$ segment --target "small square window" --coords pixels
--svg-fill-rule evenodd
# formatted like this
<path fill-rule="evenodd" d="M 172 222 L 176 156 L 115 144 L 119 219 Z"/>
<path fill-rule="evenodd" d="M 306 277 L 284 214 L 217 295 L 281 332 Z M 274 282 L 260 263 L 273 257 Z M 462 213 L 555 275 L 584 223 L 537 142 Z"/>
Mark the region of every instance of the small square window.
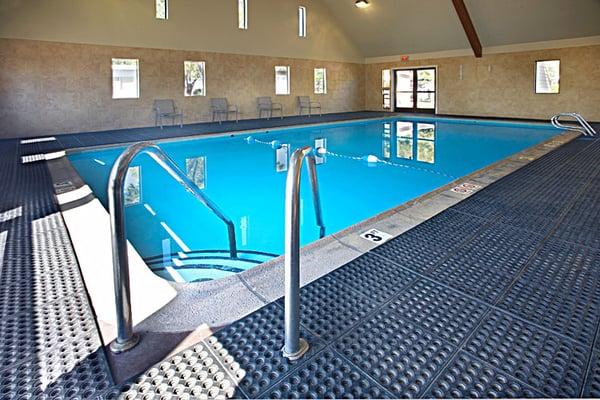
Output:
<path fill-rule="evenodd" d="M 155 0 L 155 15 L 156 19 L 161 19 L 165 20 L 168 19 L 168 0 Z"/>
<path fill-rule="evenodd" d="M 327 73 L 326 68 L 314 68 L 314 94 L 327 94 Z"/>
<path fill-rule="evenodd" d="M 185 61 L 184 64 L 184 97 L 197 96 L 206 96 L 205 83 L 205 62 Z"/>
<path fill-rule="evenodd" d="M 135 59 L 122 59 L 112 58 L 112 99 L 128 99 L 139 98 L 139 60 Z"/>
<path fill-rule="evenodd" d="M 275 66 L 275 95 L 290 95 L 290 66 Z"/>
<path fill-rule="evenodd" d="M 248 13 L 247 0 L 238 0 L 238 28 L 241 29 L 247 30 L 248 28 Z"/>
<path fill-rule="evenodd" d="M 306 13 L 306 7 L 302 6 L 299 6 L 298 11 L 299 32 L 299 36 L 303 38 L 305 38 L 307 35 Z"/>
<path fill-rule="evenodd" d="M 536 61 L 535 82 L 535 89 L 537 94 L 558 94 L 560 90 L 560 60 L 549 60 L 545 61 Z"/>

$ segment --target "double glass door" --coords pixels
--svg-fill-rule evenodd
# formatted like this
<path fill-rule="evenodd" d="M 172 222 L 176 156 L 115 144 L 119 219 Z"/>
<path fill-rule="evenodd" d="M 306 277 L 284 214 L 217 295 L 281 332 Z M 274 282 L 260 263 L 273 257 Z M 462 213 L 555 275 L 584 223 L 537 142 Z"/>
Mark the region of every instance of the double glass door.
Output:
<path fill-rule="evenodd" d="M 402 112 L 420 112 L 435 113 L 436 103 L 436 68 L 418 68 L 416 69 L 409 69 L 395 70 L 395 110 Z"/>

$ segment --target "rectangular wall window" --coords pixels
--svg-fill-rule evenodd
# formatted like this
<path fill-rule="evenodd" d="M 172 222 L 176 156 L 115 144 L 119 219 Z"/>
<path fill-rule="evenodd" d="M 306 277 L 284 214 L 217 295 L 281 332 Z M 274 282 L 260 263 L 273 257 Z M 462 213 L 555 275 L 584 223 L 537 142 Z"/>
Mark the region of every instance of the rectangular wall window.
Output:
<path fill-rule="evenodd" d="M 161 19 L 165 20 L 168 19 L 168 0 L 155 0 L 155 15 L 157 19 Z"/>
<path fill-rule="evenodd" d="M 391 69 L 382 70 L 382 91 L 383 105 L 383 109 L 391 109 Z"/>
<path fill-rule="evenodd" d="M 135 59 L 122 59 L 112 58 L 112 99 L 126 99 L 139 98 L 139 60 Z"/>
<path fill-rule="evenodd" d="M 298 11 L 299 32 L 299 36 L 303 38 L 307 36 L 306 9 L 307 8 L 303 6 L 299 6 Z"/>
<path fill-rule="evenodd" d="M 315 68 L 314 71 L 314 93 L 317 94 L 326 94 L 327 92 L 327 79 L 326 68 Z"/>
<path fill-rule="evenodd" d="M 537 94 L 558 94 L 560 90 L 560 60 L 549 60 L 545 61 L 536 61 L 535 89 Z"/>
<path fill-rule="evenodd" d="M 188 97 L 191 96 L 206 96 L 205 83 L 205 62 L 185 61 L 184 64 L 184 96 Z"/>
<path fill-rule="evenodd" d="M 290 66 L 275 66 L 275 91 L 276 95 L 290 95 Z"/>
<path fill-rule="evenodd" d="M 248 29 L 248 10 L 247 1 L 249 0 L 238 0 L 238 25 L 239 29 L 244 29 L 244 30 Z"/>

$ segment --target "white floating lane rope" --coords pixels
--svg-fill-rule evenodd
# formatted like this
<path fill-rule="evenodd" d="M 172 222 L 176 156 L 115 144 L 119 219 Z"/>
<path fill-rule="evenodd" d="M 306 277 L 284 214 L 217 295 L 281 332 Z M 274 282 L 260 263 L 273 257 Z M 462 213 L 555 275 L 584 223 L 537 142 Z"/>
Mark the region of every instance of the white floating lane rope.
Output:
<path fill-rule="evenodd" d="M 402 164 L 380 159 L 375 155 L 355 156 L 351 156 L 337 153 L 321 148 L 317 149 L 318 154 L 323 154 L 330 155 L 335 157 L 353 160 L 358 161 L 365 162 L 369 165 L 383 164 L 394 167 L 410 169 L 438 175 L 446 177 L 452 179 L 456 179 L 456 177 L 442 172 L 427 168 L 420 167 L 411 165 Z"/>
<path fill-rule="evenodd" d="M 276 150 L 282 147 L 282 145 L 280 141 L 276 140 L 270 141 L 271 142 L 262 141 L 251 136 L 245 137 L 245 141 L 249 144 L 260 143 L 258 144 L 268 145 L 274 149 Z"/>
<path fill-rule="evenodd" d="M 432 169 L 397 163 L 380 159 L 375 155 L 355 156 L 342 154 L 333 152 L 322 147 L 319 147 L 314 151 L 321 156 L 328 155 L 339 158 L 365 162 L 370 166 L 374 166 L 380 164 L 401 168 L 411 169 L 446 177 L 452 179 L 456 179 L 457 177 L 438 171 Z M 262 141 L 251 136 L 249 136 L 245 139 L 248 144 L 257 143 L 270 146 L 274 149 L 281 148 L 282 144 L 277 140 L 269 141 Z"/>

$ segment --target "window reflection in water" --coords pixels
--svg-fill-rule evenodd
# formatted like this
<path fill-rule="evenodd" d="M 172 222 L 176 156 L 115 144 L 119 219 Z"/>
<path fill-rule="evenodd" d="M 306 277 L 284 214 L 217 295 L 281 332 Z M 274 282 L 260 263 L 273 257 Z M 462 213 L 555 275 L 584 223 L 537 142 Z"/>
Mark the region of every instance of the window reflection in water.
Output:
<path fill-rule="evenodd" d="M 320 148 L 327 149 L 327 139 L 325 138 L 317 138 L 319 139 L 315 139 L 314 149 L 317 150 Z M 315 161 L 317 165 L 326 163 L 326 155 L 324 154 L 319 154 L 317 151 L 315 154 Z"/>
<path fill-rule="evenodd" d="M 124 199 L 125 206 L 136 205 L 142 202 L 141 186 L 141 166 L 134 166 L 128 168 L 125 179 L 124 190 Z"/>
<path fill-rule="evenodd" d="M 202 156 L 197 157 L 189 158 L 185 160 L 187 176 L 194 182 L 199 189 L 204 189 L 206 186 L 206 157 Z"/>
<path fill-rule="evenodd" d="M 383 124 L 384 130 L 383 128 L 382 149 L 382 155 L 384 159 L 390 159 L 391 155 L 391 139 L 392 135 L 391 128 L 391 123 L 385 123 Z"/>
<path fill-rule="evenodd" d="M 396 124 L 396 134 L 397 138 L 396 143 L 397 147 L 396 152 L 396 156 L 399 158 L 411 160 L 413 159 L 413 123 L 409 122 L 404 122 L 398 121 Z"/>
<path fill-rule="evenodd" d="M 415 159 L 415 153 L 417 161 L 431 164 L 435 163 L 435 124 L 405 122 L 399 121 L 396 124 L 396 157 L 407 160 L 411 160 Z M 383 140 L 384 154 L 384 158 L 386 155 L 386 134 L 384 129 L 384 136 Z"/>
<path fill-rule="evenodd" d="M 435 125 L 431 124 L 419 123 L 417 125 L 417 160 L 422 162 L 431 163 L 431 164 L 435 163 Z"/>
<path fill-rule="evenodd" d="M 242 216 L 240 221 L 241 241 L 243 246 L 246 246 L 248 243 L 248 236 L 249 220 L 249 216 Z"/>
<path fill-rule="evenodd" d="M 284 172 L 288 170 L 289 152 L 289 144 L 282 144 L 281 147 L 277 148 L 275 152 L 275 168 L 276 172 Z"/>

